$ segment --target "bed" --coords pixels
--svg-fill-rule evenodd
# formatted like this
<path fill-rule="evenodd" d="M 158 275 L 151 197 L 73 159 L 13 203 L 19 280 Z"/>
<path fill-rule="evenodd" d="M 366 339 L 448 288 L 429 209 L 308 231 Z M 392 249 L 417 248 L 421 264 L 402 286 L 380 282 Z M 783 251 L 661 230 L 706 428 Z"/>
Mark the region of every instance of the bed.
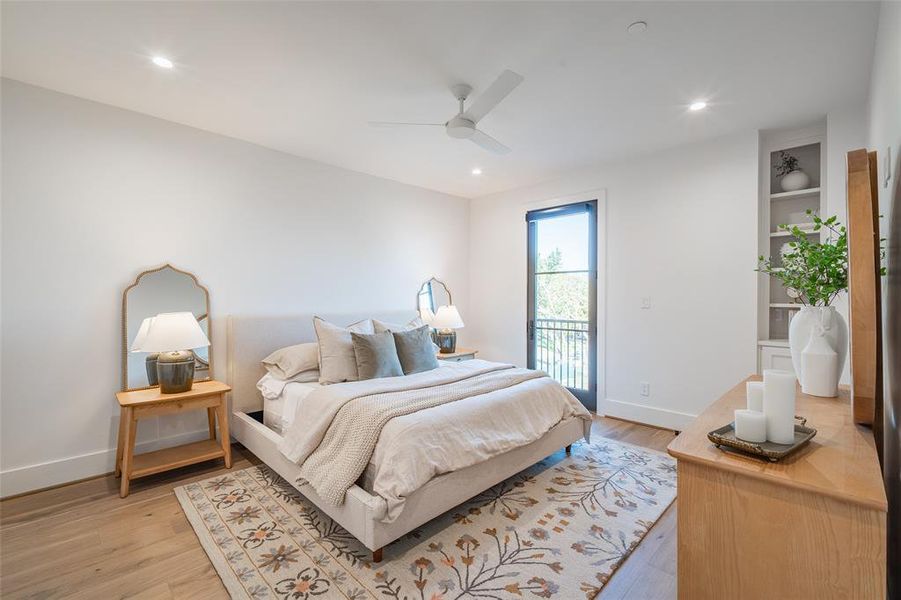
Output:
<path fill-rule="evenodd" d="M 430 520 L 551 454 L 569 446 L 575 441 L 587 435 L 588 428 L 583 415 L 563 418 L 534 441 L 458 470 L 437 475 L 404 497 L 401 510 L 364 483 L 365 477 L 347 489 L 340 506 L 318 494 L 312 485 L 303 482 L 298 464 L 288 459 L 279 449 L 285 440 L 285 433 L 263 423 L 262 413 L 265 402 L 256 384 L 266 374 L 259 361 L 275 349 L 297 343 L 315 341 L 311 315 L 271 316 L 232 316 L 227 319 L 227 381 L 232 388 L 230 403 L 232 436 L 287 481 L 296 487 L 300 493 L 372 551 L 374 563 L 381 560 L 383 547 Z M 321 315 L 335 323 L 348 323 L 371 317 L 389 322 L 403 322 L 415 316 L 414 311 L 397 311 L 375 314 Z M 266 418 L 273 426 L 273 416 Z M 512 389 L 503 393 L 514 394 Z"/>

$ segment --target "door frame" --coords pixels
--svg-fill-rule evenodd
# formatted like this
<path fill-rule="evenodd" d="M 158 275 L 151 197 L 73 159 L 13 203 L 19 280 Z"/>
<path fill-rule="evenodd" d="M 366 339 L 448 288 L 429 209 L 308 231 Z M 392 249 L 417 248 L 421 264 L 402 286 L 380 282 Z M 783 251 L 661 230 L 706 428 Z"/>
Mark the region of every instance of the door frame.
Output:
<path fill-rule="evenodd" d="M 600 415 L 604 414 L 603 410 L 607 387 L 606 376 L 606 305 L 607 289 L 606 282 L 607 260 L 607 192 L 605 188 L 599 188 L 568 195 L 556 196 L 539 200 L 528 201 L 521 204 L 521 213 L 524 221 L 528 212 L 568 205 L 594 201 L 596 205 L 595 235 L 596 243 L 595 263 L 596 281 L 595 291 L 596 299 L 591 305 L 595 312 L 595 342 L 594 347 L 596 367 L 595 382 L 595 408 L 590 410 Z M 530 276 L 529 261 L 532 254 L 529 245 L 528 226 L 522 230 L 526 239 L 522 241 L 527 251 L 525 275 L 526 282 L 527 302 L 523 329 L 527 351 L 527 361 L 532 350 L 529 340 L 529 303 L 533 301 L 534 292 Z"/>

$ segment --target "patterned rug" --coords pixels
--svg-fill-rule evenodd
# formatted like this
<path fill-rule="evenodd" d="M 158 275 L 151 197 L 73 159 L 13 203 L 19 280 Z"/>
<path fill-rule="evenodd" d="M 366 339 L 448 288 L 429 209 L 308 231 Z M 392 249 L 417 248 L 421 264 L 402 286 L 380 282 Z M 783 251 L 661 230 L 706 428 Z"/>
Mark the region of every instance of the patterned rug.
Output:
<path fill-rule="evenodd" d="M 261 465 L 177 488 L 177 498 L 232 598 L 346 599 L 447 600 L 462 598 L 508 599 L 528 597 L 570 599 L 593 598 L 675 498 L 676 478 L 674 461 L 665 454 L 601 438 L 591 444 L 576 444 L 568 458 L 561 451 L 448 512 L 385 548 L 383 563 L 371 564 L 369 551 L 266 466 Z"/>

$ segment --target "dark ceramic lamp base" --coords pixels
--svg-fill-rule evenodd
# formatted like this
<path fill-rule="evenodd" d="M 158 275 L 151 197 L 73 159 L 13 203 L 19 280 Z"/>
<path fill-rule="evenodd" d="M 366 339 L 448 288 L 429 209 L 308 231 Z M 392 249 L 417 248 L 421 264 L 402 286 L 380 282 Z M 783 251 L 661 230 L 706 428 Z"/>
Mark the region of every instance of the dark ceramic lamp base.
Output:
<path fill-rule="evenodd" d="M 193 353 L 189 351 L 176 351 L 174 352 L 160 352 L 157 364 L 157 373 L 161 393 L 166 394 L 186 392 L 192 389 L 195 363 Z"/>
<path fill-rule="evenodd" d="M 439 353 L 444 354 L 450 354 L 456 352 L 456 333 L 452 330 L 442 330 L 437 332 L 435 338 L 435 342 L 439 347 Z"/>
<path fill-rule="evenodd" d="M 152 353 L 147 356 L 145 360 L 145 367 L 149 386 L 154 386 L 158 385 L 158 375 L 157 371 L 158 353 Z"/>

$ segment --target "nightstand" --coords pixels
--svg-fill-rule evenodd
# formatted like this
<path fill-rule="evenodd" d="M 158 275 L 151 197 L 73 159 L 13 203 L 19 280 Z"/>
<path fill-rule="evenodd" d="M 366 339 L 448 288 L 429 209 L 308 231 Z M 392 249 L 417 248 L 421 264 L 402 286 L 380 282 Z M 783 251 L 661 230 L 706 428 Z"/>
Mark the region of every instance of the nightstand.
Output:
<path fill-rule="evenodd" d="M 146 389 L 120 392 L 116 394 L 120 407 L 120 420 L 115 473 L 117 477 L 121 476 L 120 497 L 128 496 L 130 480 L 204 461 L 224 457 L 226 469 L 232 467 L 227 408 L 225 394 L 232 389 L 226 384 L 213 380 L 194 383 L 192 389 L 183 393 L 161 394 L 158 387 Z M 209 439 L 156 451 L 134 455 L 136 426 L 139 419 L 196 410 L 207 409 L 209 432 Z M 219 422 L 219 440 L 216 439 L 216 418 Z"/>
<path fill-rule="evenodd" d="M 459 348 L 453 353 L 437 354 L 437 359 L 452 362 L 460 362 L 474 359 L 478 351 L 470 349 Z"/>

